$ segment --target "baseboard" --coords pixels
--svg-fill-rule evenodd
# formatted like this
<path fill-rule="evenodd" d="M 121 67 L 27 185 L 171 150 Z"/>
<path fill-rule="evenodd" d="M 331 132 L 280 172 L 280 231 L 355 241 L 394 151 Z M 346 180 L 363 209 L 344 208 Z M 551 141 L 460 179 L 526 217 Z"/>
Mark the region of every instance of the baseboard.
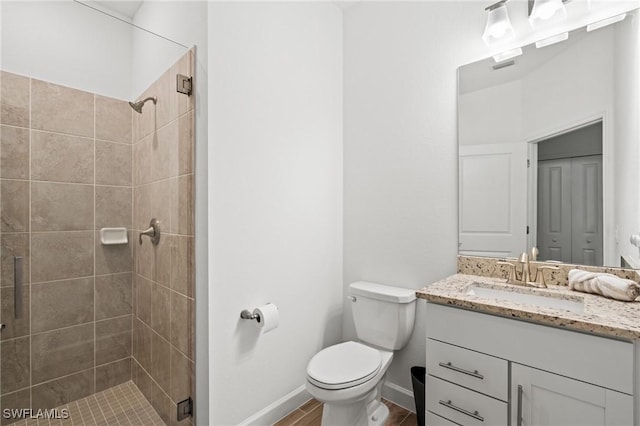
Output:
<path fill-rule="evenodd" d="M 272 425 L 282 418 L 302 405 L 312 397 L 306 390 L 304 385 L 302 385 L 248 418 L 239 424 L 239 426 L 257 426 Z"/>
<path fill-rule="evenodd" d="M 382 393 L 382 397 L 410 411 L 415 413 L 416 409 L 415 408 L 414 396 L 412 391 L 390 382 L 386 381 L 383 386 Z"/>

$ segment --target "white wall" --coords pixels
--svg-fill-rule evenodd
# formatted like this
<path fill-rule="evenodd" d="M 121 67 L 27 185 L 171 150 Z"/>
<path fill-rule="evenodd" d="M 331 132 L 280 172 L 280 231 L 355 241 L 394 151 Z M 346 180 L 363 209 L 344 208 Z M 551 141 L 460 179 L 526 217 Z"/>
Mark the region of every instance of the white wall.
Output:
<path fill-rule="evenodd" d="M 196 327 L 195 422 L 199 425 L 209 425 L 209 284 L 208 273 L 209 269 L 208 248 L 209 235 L 208 220 L 208 124 L 209 120 L 208 109 L 208 50 L 207 3 L 202 1 L 145 1 L 134 16 L 134 24 L 154 33 L 160 34 L 185 46 L 196 46 L 194 85 L 196 99 L 195 120 L 195 149 L 196 153 L 195 174 L 195 220 L 197 232 L 195 241 L 196 273 Z M 132 98 L 136 97 L 179 57 L 185 52 L 184 48 L 168 42 L 160 43 L 164 48 L 159 49 L 159 41 L 140 30 L 135 30 L 132 40 L 133 61 L 131 73 L 133 81 Z"/>
<path fill-rule="evenodd" d="M 344 20 L 345 70 L 345 293 L 349 282 L 367 280 L 411 288 L 419 288 L 456 271 L 457 238 L 457 180 L 456 71 L 458 67 L 514 46 L 531 43 L 542 36 L 543 32 L 533 32 L 526 20 L 526 1 L 507 2 L 518 37 L 511 45 L 488 49 L 481 41 L 486 15 L 483 5 L 473 1 L 432 1 L 423 3 L 387 2 L 363 2 L 345 11 Z M 420 302 L 413 338 L 407 347 L 396 355 L 388 376 L 387 396 L 408 406 L 412 406 L 410 395 L 402 391 L 411 389 L 409 368 L 413 365 L 424 365 L 424 302 Z M 575 1 L 568 4 L 569 18 L 564 24 L 548 31 L 570 30 L 602 17 L 637 6 L 637 2 L 591 2 L 591 10 L 587 10 L 587 1 Z M 345 304 L 344 339 L 355 337 L 349 304 Z"/>
<path fill-rule="evenodd" d="M 11 1 L 3 0 L 0 4 L 2 10 L 0 26 L 1 30 L 0 68 L 7 71 L 107 96 L 128 100 L 131 88 L 131 26 L 73 1 Z"/>
<path fill-rule="evenodd" d="M 345 82 L 345 293 L 350 282 L 365 280 L 416 289 L 455 272 L 457 248 L 457 160 L 456 123 L 456 67 L 478 58 L 479 45 L 473 42 L 478 25 L 481 18 L 467 2 L 390 3 L 365 3 L 346 10 L 344 18 Z M 405 349 L 395 354 L 386 382 L 411 390 L 410 366 L 424 364 L 425 345 L 424 302 L 419 301 L 413 338 Z M 355 335 L 350 307 L 347 302 L 344 317 L 344 339 L 354 339 Z M 387 396 L 411 408 L 411 401 L 389 393 L 387 388 Z"/>
<path fill-rule="evenodd" d="M 71 0 L 35 1 L 4 0 L 0 3 L 1 15 L 1 48 L 0 67 L 4 70 L 75 88 L 121 99 L 134 99 L 193 45 L 195 40 L 206 40 L 206 1 L 145 1 L 131 22 L 156 34 L 149 33 L 133 27 L 121 16 L 90 2 L 90 7 Z M 107 13 L 118 15 L 118 20 L 91 8 L 98 8 Z"/>
<path fill-rule="evenodd" d="M 1 15 L 1 49 L 0 66 L 3 70 L 75 88 L 121 99 L 134 99 L 194 44 L 194 40 L 206 40 L 206 1 L 145 1 L 131 22 L 156 34 L 151 34 L 93 9 L 97 7 L 109 14 L 115 13 L 90 2 L 89 7 L 71 0 L 37 1 L 22 1 L 4 0 L 0 3 Z"/>
<path fill-rule="evenodd" d="M 331 3 L 266 3 L 226 2 L 209 4 L 209 67 L 211 74 L 209 89 L 210 115 L 209 127 L 210 275 L 210 424 L 223 425 L 238 424 L 305 384 L 307 362 L 322 347 L 338 342 L 341 336 L 342 281 L 342 22 L 340 10 Z M 273 302 L 280 308 L 280 327 L 267 334 L 259 334 L 253 323 L 239 318 L 239 311 L 266 303 Z"/>
<path fill-rule="evenodd" d="M 202 47 L 206 46 L 207 28 L 207 3 L 203 1 L 152 1 L 146 0 L 140 7 L 132 20 L 133 24 L 153 33 L 153 34 L 137 29 L 132 32 L 132 97 L 138 96 L 166 70 L 172 65 L 185 53 L 186 49 L 196 44 Z M 197 55 L 207 55 L 204 47 Z M 158 34 L 170 40 L 162 40 L 154 34 Z"/>

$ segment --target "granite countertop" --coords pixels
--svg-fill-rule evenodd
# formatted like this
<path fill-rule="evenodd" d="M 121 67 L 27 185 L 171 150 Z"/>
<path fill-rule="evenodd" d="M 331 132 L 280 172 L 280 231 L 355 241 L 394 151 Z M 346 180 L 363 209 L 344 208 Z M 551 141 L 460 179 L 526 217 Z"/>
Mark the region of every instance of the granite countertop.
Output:
<path fill-rule="evenodd" d="M 433 302 L 511 318 L 524 320 L 546 325 L 622 339 L 640 339 L 640 299 L 635 302 L 621 302 L 590 294 L 574 291 L 566 286 L 549 286 L 548 290 L 509 284 L 503 279 L 461 274 L 456 274 L 434 283 L 416 292 L 417 297 Z M 544 295 L 554 298 L 584 303 L 584 312 L 573 312 L 569 310 L 538 306 L 495 298 L 482 297 L 475 295 L 468 295 L 467 292 L 472 285 L 485 288 L 499 289 L 504 291 L 537 295 Z"/>

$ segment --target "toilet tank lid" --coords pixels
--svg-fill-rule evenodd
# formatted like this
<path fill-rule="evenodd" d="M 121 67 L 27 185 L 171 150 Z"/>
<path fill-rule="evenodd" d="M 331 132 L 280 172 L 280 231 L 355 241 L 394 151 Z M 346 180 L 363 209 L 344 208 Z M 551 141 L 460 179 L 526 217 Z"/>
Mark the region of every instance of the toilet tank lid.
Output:
<path fill-rule="evenodd" d="M 413 302 L 416 298 L 415 290 L 390 286 L 363 281 L 351 283 L 350 286 L 350 293 L 353 295 L 358 295 L 384 301 L 396 303 L 408 303 Z"/>

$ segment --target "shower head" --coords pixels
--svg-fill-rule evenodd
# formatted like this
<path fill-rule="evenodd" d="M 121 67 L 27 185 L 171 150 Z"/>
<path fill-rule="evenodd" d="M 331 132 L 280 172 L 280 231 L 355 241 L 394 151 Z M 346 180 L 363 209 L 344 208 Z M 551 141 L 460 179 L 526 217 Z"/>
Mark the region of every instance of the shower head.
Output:
<path fill-rule="evenodd" d="M 148 101 L 151 100 L 155 105 L 157 102 L 157 97 L 148 97 L 143 100 L 135 102 L 129 102 L 129 104 L 133 110 L 134 110 L 139 113 L 142 113 L 142 109 L 144 104 Z"/>

